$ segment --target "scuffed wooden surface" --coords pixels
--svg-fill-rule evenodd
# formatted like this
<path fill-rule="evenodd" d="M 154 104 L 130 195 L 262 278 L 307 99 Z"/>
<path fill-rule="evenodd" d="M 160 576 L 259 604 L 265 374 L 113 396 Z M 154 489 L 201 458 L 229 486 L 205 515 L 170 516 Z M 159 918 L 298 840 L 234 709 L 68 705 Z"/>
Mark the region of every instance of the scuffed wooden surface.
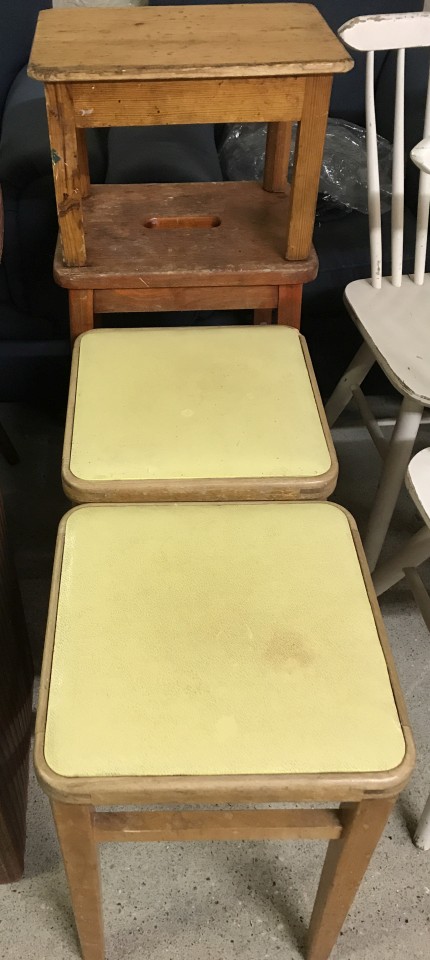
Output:
<path fill-rule="evenodd" d="M 288 262 L 284 257 L 288 198 L 265 192 L 257 182 L 220 183 L 120 185 L 93 185 L 91 197 L 83 202 L 85 232 L 87 247 L 87 266 L 63 268 L 60 257 L 56 256 L 55 277 L 59 283 L 69 288 L 146 287 L 217 286 L 224 282 L 233 285 L 254 285 L 300 283 L 313 279 L 317 269 L 317 259 L 313 248 L 308 259 Z M 206 229 L 151 229 L 145 226 L 155 217 L 219 216 L 220 226 Z"/>
<path fill-rule="evenodd" d="M 45 81 L 71 81 L 93 79 L 160 79 L 239 76 L 243 77 L 345 72 L 352 68 L 351 58 L 315 8 L 307 4 L 235 4 L 219 6 L 187 6 L 167 8 L 113 9 L 47 10 L 40 13 L 29 68 L 30 76 Z"/>

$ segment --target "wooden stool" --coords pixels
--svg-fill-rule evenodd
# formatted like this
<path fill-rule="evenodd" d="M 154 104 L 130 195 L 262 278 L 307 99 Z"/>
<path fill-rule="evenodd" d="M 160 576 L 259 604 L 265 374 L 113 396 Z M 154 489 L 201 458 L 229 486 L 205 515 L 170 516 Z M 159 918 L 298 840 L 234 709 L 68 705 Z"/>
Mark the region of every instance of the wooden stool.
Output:
<path fill-rule="evenodd" d="M 125 330 L 97 330 L 86 333 L 75 343 L 65 435 L 62 474 L 64 490 L 73 502 L 93 501 L 323 499 L 334 490 L 339 468 L 304 339 L 295 329 L 275 326 Z"/>
<path fill-rule="evenodd" d="M 72 510 L 61 522 L 57 545 L 36 729 L 35 761 L 40 784 L 50 796 L 69 883 L 84 960 L 104 960 L 98 843 L 111 841 L 282 839 L 330 839 L 310 926 L 308 960 L 327 960 L 395 799 L 410 775 L 415 755 L 405 709 L 379 610 L 353 520 L 333 503 L 194 504 L 85 505 Z M 213 804 L 272 803 L 340 803 L 339 809 L 214 809 Z M 96 806 L 200 804 L 209 809 L 97 812 Z"/>
<path fill-rule="evenodd" d="M 302 284 L 314 278 L 318 264 L 311 246 L 320 170 L 333 74 L 351 69 L 352 59 L 313 6 L 281 3 L 108 10 L 49 10 L 40 12 L 28 73 L 45 84 L 48 118 L 61 241 L 55 260 L 55 278 L 70 291 L 71 338 L 94 326 L 94 315 L 110 312 L 255 308 L 257 322 L 271 322 L 272 308 L 278 309 L 278 321 L 299 327 Z M 85 138 L 85 128 L 188 123 L 225 123 L 235 121 L 265 121 L 269 122 L 264 187 L 254 183 L 90 186 Z M 293 176 L 289 196 L 285 195 L 291 131 L 293 121 L 299 124 Z"/>

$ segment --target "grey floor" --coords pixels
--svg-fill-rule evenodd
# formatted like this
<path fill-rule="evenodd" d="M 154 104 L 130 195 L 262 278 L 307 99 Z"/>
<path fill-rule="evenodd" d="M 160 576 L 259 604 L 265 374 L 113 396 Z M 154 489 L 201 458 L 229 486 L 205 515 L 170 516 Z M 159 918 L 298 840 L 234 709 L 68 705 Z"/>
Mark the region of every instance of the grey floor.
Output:
<path fill-rule="evenodd" d="M 324 850 L 323 843 L 257 843 L 110 845 L 101 849 L 108 959 L 153 960 L 232 960 L 238 958 L 257 960 L 296 960 L 303 955 L 304 940 Z M 384 595 L 382 609 L 409 709 L 418 752 L 417 767 L 392 816 L 333 955 L 333 960 L 418 960 L 430 957 L 430 856 L 415 849 L 410 837 L 430 786 L 430 637 L 404 584 Z M 0 460 L 0 488 L 4 494 L 36 665 L 40 663 L 56 525 L 66 506 L 59 478 L 63 423 L 61 413 L 22 406 L 0 405 L 0 418 L 19 448 L 21 463 L 13 469 Z M 0 888 L 0 959 L 7 960 L 72 960 L 79 956 L 65 880 L 48 804 L 32 774 L 29 794 L 26 870 L 22 882 Z M 351 510 L 360 524 L 366 515 L 376 482 L 378 461 L 364 430 L 349 416 L 334 433 L 341 467 L 336 499 Z M 408 496 L 403 494 L 386 547 L 387 554 L 420 525 Z M 430 445 L 430 427 L 423 427 L 420 444 Z M 424 574 L 430 581 L 430 568 Z"/>

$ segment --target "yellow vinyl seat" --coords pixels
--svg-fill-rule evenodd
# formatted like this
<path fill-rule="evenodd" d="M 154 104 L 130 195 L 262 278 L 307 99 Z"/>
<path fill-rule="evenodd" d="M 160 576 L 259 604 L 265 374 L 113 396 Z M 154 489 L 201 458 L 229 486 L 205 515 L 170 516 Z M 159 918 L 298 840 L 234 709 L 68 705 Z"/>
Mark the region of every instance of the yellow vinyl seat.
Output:
<path fill-rule="evenodd" d="M 49 686 L 44 759 L 58 777 L 150 777 L 344 773 L 393 770 L 403 761 L 405 745 L 386 664 L 346 513 L 329 503 L 196 504 L 86 505 L 72 511 L 62 523 L 60 568 L 53 589 L 56 610 L 51 663 L 44 664 Z"/>
<path fill-rule="evenodd" d="M 333 491 L 337 477 L 337 461 L 304 339 L 295 329 L 282 326 L 122 330 L 95 330 L 82 335 L 75 343 L 65 438 L 62 475 L 65 491 L 73 502 L 109 501 L 323 499 Z"/>

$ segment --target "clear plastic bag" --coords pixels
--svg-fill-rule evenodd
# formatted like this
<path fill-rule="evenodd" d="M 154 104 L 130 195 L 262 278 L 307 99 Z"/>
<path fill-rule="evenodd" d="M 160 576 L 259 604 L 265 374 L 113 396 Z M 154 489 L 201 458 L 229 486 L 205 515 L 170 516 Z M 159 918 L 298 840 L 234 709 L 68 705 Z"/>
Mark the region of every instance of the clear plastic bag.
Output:
<path fill-rule="evenodd" d="M 366 131 L 361 127 L 343 120 L 329 118 L 328 122 L 320 181 L 319 192 L 338 206 L 364 213 L 368 213 L 367 194 Z M 263 176 L 266 139 L 266 124 L 238 124 L 231 126 L 221 149 L 220 158 L 224 175 L 227 180 L 261 180 Z M 389 210 L 391 205 L 391 189 L 392 145 L 382 137 L 378 137 L 378 149 L 382 212 Z M 294 155 L 296 124 L 293 131 L 290 159 L 290 173 L 292 167 Z"/>

